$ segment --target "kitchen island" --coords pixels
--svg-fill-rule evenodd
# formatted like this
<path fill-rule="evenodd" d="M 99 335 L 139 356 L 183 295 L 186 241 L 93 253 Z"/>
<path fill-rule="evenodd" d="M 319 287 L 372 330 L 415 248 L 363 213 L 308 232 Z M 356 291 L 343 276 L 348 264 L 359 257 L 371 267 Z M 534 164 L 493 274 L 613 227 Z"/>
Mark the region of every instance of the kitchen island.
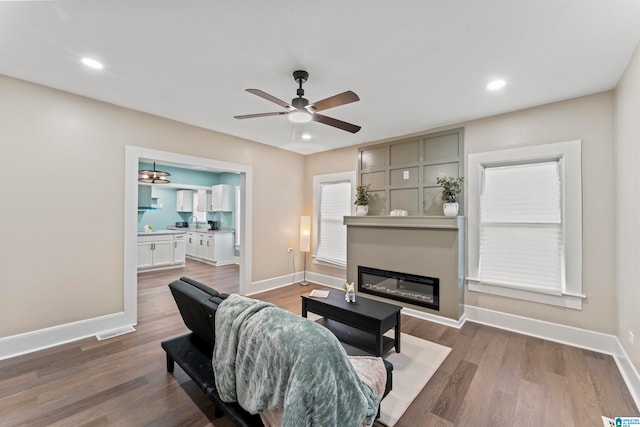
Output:
<path fill-rule="evenodd" d="M 185 244 L 187 233 L 181 230 L 159 230 L 147 232 L 138 232 L 137 259 L 137 267 L 139 272 L 146 271 L 151 271 L 184 267 L 185 265 Z"/>
<path fill-rule="evenodd" d="M 235 263 L 234 238 L 234 231 L 230 229 L 209 230 L 198 228 L 188 228 L 187 231 L 185 247 L 186 256 L 191 259 L 217 266 L 226 265 Z"/>

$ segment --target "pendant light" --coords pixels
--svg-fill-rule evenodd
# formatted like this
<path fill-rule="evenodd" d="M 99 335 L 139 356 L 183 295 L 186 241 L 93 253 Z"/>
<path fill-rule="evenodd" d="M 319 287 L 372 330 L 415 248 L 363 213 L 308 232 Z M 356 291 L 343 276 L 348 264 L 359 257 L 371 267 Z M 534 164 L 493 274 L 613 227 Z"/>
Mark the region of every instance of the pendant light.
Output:
<path fill-rule="evenodd" d="M 140 170 L 139 173 L 140 174 L 139 181 L 140 182 L 151 184 L 166 184 L 171 182 L 165 177 L 170 176 L 170 173 L 162 171 L 156 170 L 156 164 L 157 163 L 153 162 L 153 170 Z"/>

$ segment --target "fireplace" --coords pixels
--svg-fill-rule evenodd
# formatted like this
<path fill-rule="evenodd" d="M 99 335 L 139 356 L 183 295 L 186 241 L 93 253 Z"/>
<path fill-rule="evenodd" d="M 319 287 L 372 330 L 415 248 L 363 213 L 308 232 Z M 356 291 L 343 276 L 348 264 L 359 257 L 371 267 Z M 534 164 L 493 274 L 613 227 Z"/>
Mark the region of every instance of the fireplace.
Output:
<path fill-rule="evenodd" d="M 362 266 L 358 266 L 358 291 L 361 292 L 425 307 L 439 311 L 439 278 L 410 274 L 378 269 Z"/>

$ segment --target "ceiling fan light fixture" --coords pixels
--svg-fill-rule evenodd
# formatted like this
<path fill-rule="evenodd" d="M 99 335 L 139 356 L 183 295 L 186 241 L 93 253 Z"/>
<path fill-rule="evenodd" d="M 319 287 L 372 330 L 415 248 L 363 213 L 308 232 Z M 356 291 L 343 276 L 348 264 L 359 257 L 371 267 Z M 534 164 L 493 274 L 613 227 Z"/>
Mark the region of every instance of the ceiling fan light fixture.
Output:
<path fill-rule="evenodd" d="M 297 110 L 296 110 L 289 113 L 288 117 L 291 122 L 298 123 L 306 123 L 311 122 L 312 118 L 311 114 L 305 111 Z"/>
<path fill-rule="evenodd" d="M 151 184 L 167 184 L 172 182 L 166 178 L 171 174 L 163 171 L 156 170 L 156 165 L 154 161 L 153 166 L 153 170 L 139 170 L 139 182 Z"/>

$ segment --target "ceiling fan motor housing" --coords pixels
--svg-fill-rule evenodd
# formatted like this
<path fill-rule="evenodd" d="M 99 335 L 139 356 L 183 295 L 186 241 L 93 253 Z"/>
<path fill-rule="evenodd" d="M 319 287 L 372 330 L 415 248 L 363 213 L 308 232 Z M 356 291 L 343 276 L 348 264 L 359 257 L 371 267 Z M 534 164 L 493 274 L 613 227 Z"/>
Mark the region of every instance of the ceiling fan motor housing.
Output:
<path fill-rule="evenodd" d="M 308 99 L 300 97 L 296 98 L 293 98 L 291 104 L 294 108 L 299 109 L 305 108 L 309 103 Z"/>

